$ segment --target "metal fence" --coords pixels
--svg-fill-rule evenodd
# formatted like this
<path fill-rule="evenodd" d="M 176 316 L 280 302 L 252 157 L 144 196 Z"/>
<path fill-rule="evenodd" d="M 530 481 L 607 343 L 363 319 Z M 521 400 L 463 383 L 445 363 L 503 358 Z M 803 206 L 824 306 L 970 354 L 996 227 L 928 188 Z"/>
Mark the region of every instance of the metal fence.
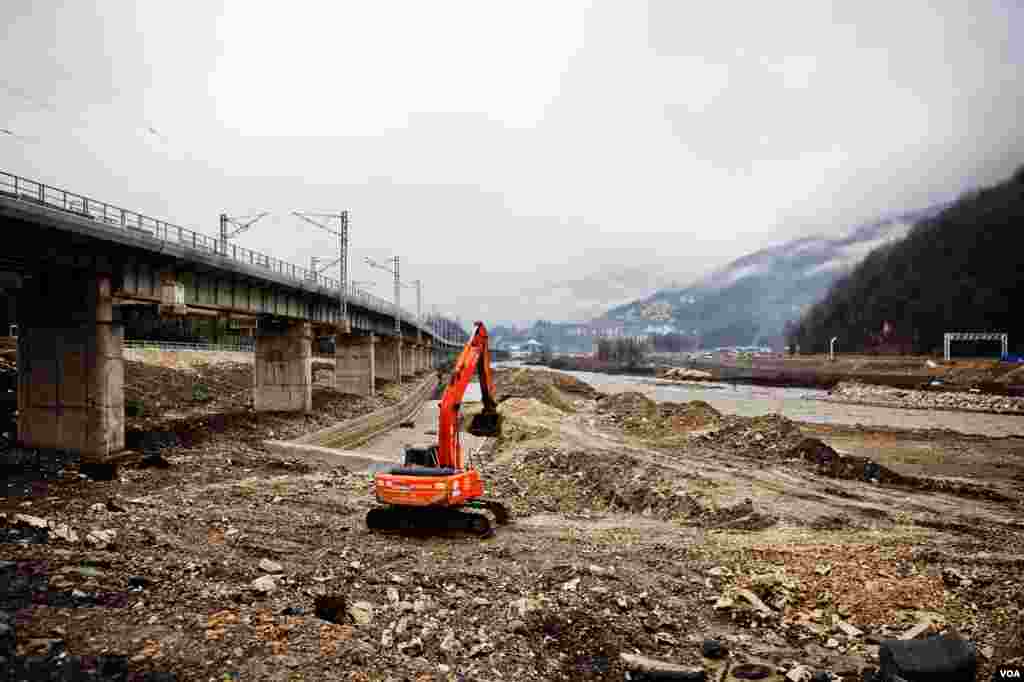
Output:
<path fill-rule="evenodd" d="M 340 298 L 340 282 L 316 272 L 221 240 L 186 228 L 10 173 L 0 171 L 0 195 L 62 211 L 112 227 L 123 229 L 138 236 L 176 244 L 185 248 L 266 269 L 279 275 L 301 282 L 312 283 L 335 292 Z M 349 288 L 347 301 L 386 316 L 394 316 L 394 304 L 362 290 Z M 398 314 L 404 322 L 429 334 L 433 333 L 429 327 L 417 321 L 416 316 L 403 309 Z"/>
<path fill-rule="evenodd" d="M 166 341 L 136 340 L 124 340 L 123 347 L 127 349 L 143 349 L 173 351 L 235 352 L 251 353 L 255 352 L 255 344 L 227 344 L 197 343 Z"/>
<path fill-rule="evenodd" d="M 255 347 L 254 343 L 234 344 L 216 344 L 200 342 L 196 343 L 167 341 L 137 340 L 133 339 L 123 341 L 123 348 L 128 349 L 191 352 L 228 352 L 255 353 Z M 334 359 L 334 353 L 322 351 L 314 344 L 311 350 L 312 357 Z"/>

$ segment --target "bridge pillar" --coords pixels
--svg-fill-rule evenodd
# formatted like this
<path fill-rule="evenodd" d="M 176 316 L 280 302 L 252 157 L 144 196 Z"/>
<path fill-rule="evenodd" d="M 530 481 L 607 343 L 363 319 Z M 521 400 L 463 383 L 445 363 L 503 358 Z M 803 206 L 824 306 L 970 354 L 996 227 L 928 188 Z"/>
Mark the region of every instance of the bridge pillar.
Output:
<path fill-rule="evenodd" d="M 376 336 L 344 336 L 340 335 L 336 338 L 335 359 L 335 386 L 338 391 L 360 396 L 373 396 L 375 392 L 375 345 L 377 340 Z"/>
<path fill-rule="evenodd" d="M 413 358 L 414 344 L 409 342 L 402 342 L 402 352 L 401 350 L 402 361 L 399 370 L 403 379 L 414 376 L 415 371 Z"/>
<path fill-rule="evenodd" d="M 376 355 L 375 369 L 377 378 L 385 381 L 400 382 L 402 358 L 402 344 L 400 340 L 391 337 L 382 339 L 375 351 Z"/>
<path fill-rule="evenodd" d="M 312 378 L 311 328 L 308 322 L 271 323 L 261 320 L 256 332 L 253 406 L 256 411 L 298 411 L 309 412 L 312 408 Z"/>
<path fill-rule="evenodd" d="M 25 279 L 18 299 L 18 441 L 23 447 L 56 450 L 79 454 L 82 463 L 98 463 L 124 448 L 124 366 L 122 356 L 123 326 L 114 320 L 110 275 L 84 271 L 66 270 L 62 271 L 43 271 Z"/>

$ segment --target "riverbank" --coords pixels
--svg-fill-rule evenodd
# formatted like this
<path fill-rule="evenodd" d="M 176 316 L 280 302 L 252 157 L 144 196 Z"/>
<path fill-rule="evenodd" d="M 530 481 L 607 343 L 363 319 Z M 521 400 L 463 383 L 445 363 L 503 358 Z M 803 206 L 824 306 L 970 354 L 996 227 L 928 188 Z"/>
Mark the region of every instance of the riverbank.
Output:
<path fill-rule="evenodd" d="M 675 369 L 692 369 L 707 373 L 707 381 L 766 386 L 831 390 L 842 382 L 855 381 L 866 384 L 905 390 L 927 389 L 936 393 L 965 391 L 974 389 L 986 395 L 1024 397 L 1024 367 L 1017 363 L 970 359 L 945 362 L 925 358 L 902 356 L 850 356 L 830 361 L 827 356 L 761 357 L 744 365 L 721 360 L 702 360 L 681 362 L 673 366 L 665 363 L 634 367 L 588 358 L 556 358 L 542 366 L 565 371 L 577 371 L 616 375 L 628 375 L 671 379 L 668 373 Z M 701 379 L 691 376 L 679 380 L 692 381 Z"/>
<path fill-rule="evenodd" d="M 829 402 L 879 406 L 906 409 L 952 410 L 996 414 L 1011 414 L 1024 415 L 1024 398 L 966 392 L 949 391 L 939 392 L 920 390 L 900 390 L 882 386 L 875 386 L 854 382 L 842 382 L 831 391 L 828 397 L 818 399 Z"/>

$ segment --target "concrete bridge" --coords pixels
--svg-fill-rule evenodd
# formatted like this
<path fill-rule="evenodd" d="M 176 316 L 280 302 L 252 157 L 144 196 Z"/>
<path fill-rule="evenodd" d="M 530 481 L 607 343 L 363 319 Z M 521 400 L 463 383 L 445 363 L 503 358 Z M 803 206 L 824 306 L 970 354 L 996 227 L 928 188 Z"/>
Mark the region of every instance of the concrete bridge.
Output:
<path fill-rule="evenodd" d="M 397 318 L 394 304 L 359 290 L 346 292 L 343 314 L 340 282 L 299 267 L 176 225 L 28 179 L 0 172 L 0 285 L 15 296 L 18 328 L 18 441 L 22 446 L 78 453 L 84 462 L 100 462 L 124 449 L 123 327 L 120 323 L 123 306 L 153 305 L 162 316 L 187 316 L 242 320 L 255 329 L 254 409 L 265 411 L 310 411 L 312 403 L 311 342 L 316 336 L 333 335 L 336 341 L 336 385 L 339 391 L 372 396 L 376 379 L 399 381 L 432 367 L 455 348 L 403 309 Z"/>

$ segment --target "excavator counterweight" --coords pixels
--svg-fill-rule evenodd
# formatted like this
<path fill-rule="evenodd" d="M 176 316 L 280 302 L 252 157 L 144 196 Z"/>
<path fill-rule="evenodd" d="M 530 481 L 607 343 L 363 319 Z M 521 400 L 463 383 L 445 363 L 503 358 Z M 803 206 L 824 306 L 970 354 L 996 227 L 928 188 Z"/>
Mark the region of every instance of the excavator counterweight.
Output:
<path fill-rule="evenodd" d="M 509 512 L 500 502 L 483 500 L 484 489 L 478 469 L 464 458 L 459 435 L 459 412 L 467 386 L 476 372 L 480 384 L 483 410 L 472 418 L 466 432 L 479 437 L 494 437 L 500 434 L 502 419 L 498 412 L 490 361 L 487 332 L 482 322 L 476 322 L 474 332 L 460 354 L 439 405 L 438 444 L 424 448 L 407 448 L 401 465 L 375 474 L 375 496 L 382 505 L 371 510 L 366 517 L 368 528 L 379 531 L 452 530 L 467 532 L 486 537 L 494 533 L 489 517 L 479 512 L 490 512 L 500 526 L 509 522 Z"/>

